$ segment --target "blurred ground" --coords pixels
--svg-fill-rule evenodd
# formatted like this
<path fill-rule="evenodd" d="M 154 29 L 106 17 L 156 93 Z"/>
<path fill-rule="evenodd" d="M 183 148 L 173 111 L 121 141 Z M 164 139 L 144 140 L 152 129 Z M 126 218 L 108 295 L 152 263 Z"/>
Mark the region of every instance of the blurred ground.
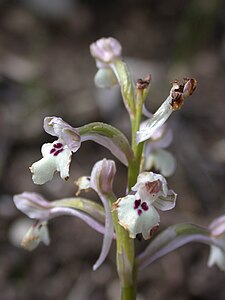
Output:
<path fill-rule="evenodd" d="M 128 119 L 117 91 L 97 91 L 92 81 L 96 70 L 95 64 L 89 53 L 89 44 L 101 36 L 114 36 L 122 42 L 124 55 L 136 80 L 151 72 L 153 78 L 151 91 L 147 103 L 148 108 L 154 111 L 167 95 L 170 88 L 169 82 L 176 78 L 191 76 L 198 80 L 198 89 L 179 113 L 174 114 L 169 122 L 174 131 L 174 139 L 171 149 L 179 162 L 176 174 L 169 179 L 169 184 L 179 195 L 176 209 L 162 215 L 161 227 L 180 222 L 189 221 L 204 225 L 209 224 L 213 218 L 225 212 L 224 198 L 225 158 L 225 109 L 224 105 L 225 59 L 225 2 L 221 0 L 207 1 L 199 0 L 193 1 L 137 1 L 127 0 L 123 1 L 27 0 L 14 1 L 0 0 L 0 9 L 0 190 L 0 300 L 7 300 L 74 300 L 117 299 L 118 285 L 114 264 L 114 247 L 105 264 L 96 272 L 90 271 L 99 254 L 102 238 L 77 219 L 63 217 L 53 220 L 50 224 L 51 246 L 42 246 L 30 254 L 12 245 L 9 238 L 10 229 L 23 217 L 12 205 L 12 195 L 25 190 L 39 192 L 51 199 L 74 195 L 73 180 L 82 175 L 88 175 L 94 162 L 103 157 L 111 158 L 109 152 L 91 143 L 85 143 L 75 156 L 71 172 L 71 181 L 65 184 L 56 176 L 52 182 L 40 187 L 33 185 L 28 168 L 32 163 L 40 158 L 40 145 L 49 140 L 49 136 L 43 132 L 42 123 L 44 116 L 59 115 L 75 127 L 93 121 L 101 120 L 117 126 L 129 135 Z M 225 299 L 224 274 L 215 267 L 208 269 L 206 265 L 208 254 L 208 247 L 194 244 L 185 247 L 156 262 L 140 274 L 138 286 L 140 299 L 169 300 L 192 300 Z M 118 176 L 115 188 L 119 196 L 123 194 L 124 188 L 120 183 L 124 181 L 125 171 L 118 163 Z M 137 249 L 144 249 L 145 243 L 138 242 Z"/>

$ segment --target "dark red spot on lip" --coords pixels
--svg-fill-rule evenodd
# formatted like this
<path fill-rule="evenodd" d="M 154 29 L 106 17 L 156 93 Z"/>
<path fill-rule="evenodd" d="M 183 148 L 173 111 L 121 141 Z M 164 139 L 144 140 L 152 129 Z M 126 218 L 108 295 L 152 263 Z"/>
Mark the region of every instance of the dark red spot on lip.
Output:
<path fill-rule="evenodd" d="M 58 150 L 52 155 L 56 156 L 64 150 L 62 149 Z"/>
<path fill-rule="evenodd" d="M 146 202 L 143 202 L 141 205 L 142 209 L 145 211 L 147 211 L 149 208 Z"/>
<path fill-rule="evenodd" d="M 53 148 L 50 150 L 50 154 L 54 153 L 56 150 L 57 149 Z"/>
<path fill-rule="evenodd" d="M 53 144 L 54 147 L 58 149 L 62 147 L 63 147 L 62 143 L 55 143 L 57 144 Z"/>
<path fill-rule="evenodd" d="M 135 199 L 134 205 L 134 209 L 136 209 L 140 206 L 141 202 L 140 198 L 139 200 L 138 198 L 136 201 Z"/>
<path fill-rule="evenodd" d="M 139 210 L 137 211 L 139 216 L 142 214 L 142 210 L 141 209 L 137 209 Z"/>

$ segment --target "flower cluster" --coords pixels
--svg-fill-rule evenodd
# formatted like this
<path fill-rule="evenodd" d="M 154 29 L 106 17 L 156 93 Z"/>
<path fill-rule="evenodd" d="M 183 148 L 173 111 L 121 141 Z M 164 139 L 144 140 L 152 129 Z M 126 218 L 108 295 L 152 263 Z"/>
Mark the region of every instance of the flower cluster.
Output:
<path fill-rule="evenodd" d="M 53 179 L 54 173 L 59 172 L 63 180 L 69 179 L 69 172 L 72 155 L 80 148 L 82 143 L 89 140 L 94 141 L 110 150 L 113 155 L 128 168 L 127 195 L 118 199 L 113 191 L 113 185 L 116 172 L 116 166 L 114 161 L 105 159 L 99 161 L 94 165 L 90 176 L 83 176 L 77 180 L 78 190 L 76 197 L 48 201 L 38 194 L 27 192 L 14 196 L 14 202 L 17 208 L 36 222 L 25 236 L 22 242 L 23 247 L 32 251 L 41 242 L 49 244 L 49 238 L 47 224 L 52 218 L 63 215 L 72 215 L 81 219 L 94 229 L 103 234 L 103 242 L 100 255 L 93 268 L 95 270 L 101 265 L 107 256 L 114 238 L 117 243 L 117 267 L 121 282 L 126 292 L 128 286 L 132 286 L 136 271 L 133 240 L 140 234 L 147 240 L 151 238 L 159 227 L 160 217 L 158 210 L 165 211 L 175 208 L 177 195 L 173 190 L 169 189 L 165 177 L 172 175 L 176 165 L 175 160 L 171 153 L 164 149 L 170 145 L 172 138 L 172 131 L 165 122 L 173 112 L 181 109 L 185 99 L 193 93 L 196 87 L 196 80 L 186 78 L 181 84 L 177 80 L 172 83 L 172 87 L 166 99 L 154 114 L 147 112 L 144 105 L 150 87 L 151 75 L 147 76 L 144 80 L 140 79 L 134 85 L 127 67 L 121 58 L 122 48 L 119 42 L 113 38 L 103 38 L 90 45 L 90 51 L 96 62 L 98 71 L 95 77 L 95 82 L 98 87 L 110 87 L 116 84 L 120 85 L 123 101 L 130 118 L 132 134 L 131 144 L 122 132 L 108 124 L 96 122 L 74 128 L 59 117 L 45 117 L 44 122 L 44 131 L 57 138 L 54 142 L 44 144 L 41 149 L 43 158 L 33 164 L 30 168 L 34 184 L 43 184 Z M 208 265 L 216 264 L 225 271 L 224 215 L 211 224 L 208 229 L 191 224 L 180 224 L 170 227 L 155 237 L 146 249 L 138 258 L 138 266 L 143 267 L 169 252 L 190 241 L 199 241 L 211 245 L 211 250 Z M 100 198 L 101 204 L 78 196 L 82 190 L 88 191 L 90 189 L 94 190 Z M 147 120 L 142 122 L 143 115 L 147 116 Z"/>

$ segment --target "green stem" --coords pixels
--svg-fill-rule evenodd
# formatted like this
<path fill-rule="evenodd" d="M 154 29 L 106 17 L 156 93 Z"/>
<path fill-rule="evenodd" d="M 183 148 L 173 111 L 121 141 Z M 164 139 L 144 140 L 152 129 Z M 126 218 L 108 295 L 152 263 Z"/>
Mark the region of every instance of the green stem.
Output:
<path fill-rule="evenodd" d="M 134 240 L 130 238 L 127 230 L 120 226 L 118 222 L 118 218 L 116 212 L 113 212 L 113 216 L 115 227 L 117 239 L 117 267 L 120 279 L 121 285 L 121 300 L 136 300 L 136 274 L 135 253 Z M 141 118 L 142 114 L 143 96 L 143 91 L 136 89 L 136 100 L 135 115 L 130 118 L 131 123 L 132 137 L 132 149 L 135 156 L 135 160 L 129 162 L 128 171 L 128 192 L 131 188 L 136 182 L 140 170 L 140 166 L 143 148 L 144 143 L 138 144 L 136 142 L 136 133 L 140 127 Z"/>

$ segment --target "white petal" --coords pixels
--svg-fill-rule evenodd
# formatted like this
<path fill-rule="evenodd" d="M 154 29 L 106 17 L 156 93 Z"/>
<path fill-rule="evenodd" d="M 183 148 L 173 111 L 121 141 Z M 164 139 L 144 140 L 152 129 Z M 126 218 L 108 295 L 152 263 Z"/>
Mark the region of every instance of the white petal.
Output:
<path fill-rule="evenodd" d="M 28 216 L 29 218 L 34 219 L 45 219 L 45 220 L 49 218 L 49 208 L 51 207 L 51 203 L 47 201 L 40 195 L 36 193 L 34 193 L 24 192 L 24 193 L 16 195 L 12 198 L 17 208 L 18 209 Z"/>
<path fill-rule="evenodd" d="M 142 126 L 142 127 L 137 133 L 136 139 L 137 143 L 143 142 L 144 141 L 150 138 L 154 134 L 156 130 L 164 124 L 169 117 L 173 111 L 173 109 L 171 105 L 172 99 L 172 98 L 170 95 L 163 103 L 151 118 L 145 122 Z"/>
<path fill-rule="evenodd" d="M 56 165 L 56 169 L 59 173 L 60 171 L 60 175 L 63 180 L 67 180 L 69 177 L 69 169 L 71 161 L 72 154 L 70 150 L 67 148 L 65 148 L 63 152 L 58 155 L 55 159 Z"/>
<path fill-rule="evenodd" d="M 215 263 L 218 266 L 221 271 L 225 271 L 225 252 L 221 249 L 218 247 L 214 246 L 210 246 L 210 253 L 208 261 L 208 266 L 210 267 L 214 265 Z"/>
<path fill-rule="evenodd" d="M 30 228 L 24 237 L 21 243 L 22 246 L 27 250 L 31 251 L 35 249 L 38 246 L 40 242 L 42 242 L 47 245 L 49 245 L 50 241 L 49 236 L 48 229 L 46 225 L 48 223 L 44 222 L 40 222 Z"/>
<path fill-rule="evenodd" d="M 99 88 L 111 88 L 118 83 L 117 79 L 112 69 L 108 68 L 102 68 L 98 70 L 94 78 L 95 85 Z"/>
<path fill-rule="evenodd" d="M 48 181 L 50 181 L 53 177 L 53 176 L 56 171 L 60 172 L 60 174 L 61 178 L 65 180 L 68 179 L 69 175 L 69 168 L 72 154 L 68 147 L 66 146 L 63 147 L 63 151 L 56 156 L 55 157 L 52 153 L 51 155 L 50 152 L 55 142 L 53 143 L 48 143 L 43 145 L 41 151 L 44 157 L 40 160 L 34 163 L 30 168 L 31 171 L 33 175 L 32 178 L 35 184 L 43 184 Z"/>
<path fill-rule="evenodd" d="M 137 179 L 137 183 L 132 188 L 133 191 L 137 191 L 137 192 L 142 200 L 149 201 L 147 202 L 152 203 L 160 195 L 166 196 L 168 191 L 167 184 L 167 183 L 165 179 L 162 175 L 151 172 L 142 172 L 144 173 L 140 173 Z M 154 181 L 156 186 L 154 187 L 152 191 L 149 191 L 148 187 L 145 185 L 149 183 L 154 183 Z M 158 185 L 157 186 L 157 181 L 159 181 Z M 157 189 L 154 191 L 155 187 Z M 161 183 L 161 188 L 160 186 Z"/>
<path fill-rule="evenodd" d="M 163 211 L 166 211 L 174 208 L 176 203 L 177 194 L 172 190 L 169 190 L 167 195 L 166 197 L 160 196 L 155 200 L 153 205 L 157 208 Z"/>
<path fill-rule="evenodd" d="M 78 191 L 76 192 L 76 196 L 78 196 L 82 190 L 87 190 L 91 188 L 90 183 L 90 177 L 86 176 L 83 176 L 79 178 L 75 183 L 78 187 Z"/>
<path fill-rule="evenodd" d="M 153 206 L 149 205 L 149 209 L 146 211 L 142 210 L 142 212 L 139 216 L 138 211 L 138 210 L 134 208 L 134 203 L 136 199 L 134 195 L 129 195 L 127 196 L 119 199 L 116 204 L 117 208 L 119 224 L 129 231 L 129 236 L 132 238 L 136 238 L 137 233 L 142 233 L 144 239 L 149 239 L 150 237 L 150 233 L 151 229 L 159 223 L 160 219 L 159 215 L 155 208 Z"/>
<path fill-rule="evenodd" d="M 217 218 L 213 221 L 212 222 L 209 227 L 209 228 L 211 232 L 212 236 L 217 237 L 224 237 L 225 233 L 225 215 L 221 215 L 221 216 Z"/>
<path fill-rule="evenodd" d="M 49 157 L 45 157 L 40 160 L 34 163 L 30 168 L 32 174 L 32 179 L 35 184 L 43 184 L 52 179 L 54 174 L 56 170 L 55 162 L 53 158 Z"/>
<path fill-rule="evenodd" d="M 95 190 L 98 194 L 103 204 L 105 211 L 105 232 L 103 240 L 103 243 L 100 255 L 93 267 L 93 270 L 96 270 L 103 262 L 108 254 L 112 242 L 114 229 L 110 206 L 109 204 L 109 200 L 107 195 L 112 194 L 112 188 L 113 180 L 115 175 L 116 169 L 114 161 L 110 160 L 103 159 L 103 160 L 97 162 L 94 166 L 91 173 L 91 179 L 90 184 L 91 188 Z"/>
<path fill-rule="evenodd" d="M 167 151 L 162 149 L 159 149 L 149 155 L 146 159 L 146 161 L 145 166 L 147 170 L 151 169 L 153 167 L 160 172 L 163 176 L 167 177 L 172 175 L 174 172 L 176 168 L 176 161 L 174 157 L 171 153 Z"/>
<path fill-rule="evenodd" d="M 67 145 L 69 149 L 73 152 L 76 152 L 80 147 L 81 143 L 81 139 L 78 130 L 74 128 L 67 123 L 59 117 L 46 117 L 44 120 L 44 127 L 45 131 L 51 135 L 58 137 L 60 141 Z"/>

